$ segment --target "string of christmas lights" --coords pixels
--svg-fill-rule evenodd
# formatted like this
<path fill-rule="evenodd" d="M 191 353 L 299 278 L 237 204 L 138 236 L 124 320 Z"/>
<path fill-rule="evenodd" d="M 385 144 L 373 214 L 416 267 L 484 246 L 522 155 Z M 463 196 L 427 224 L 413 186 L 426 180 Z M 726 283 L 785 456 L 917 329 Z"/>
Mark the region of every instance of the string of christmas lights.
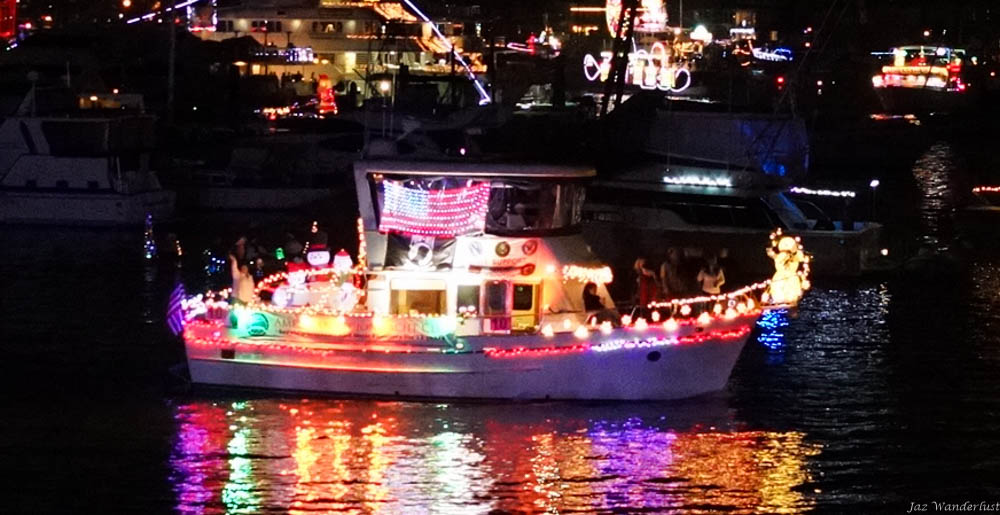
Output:
<path fill-rule="evenodd" d="M 592 268 L 575 265 L 565 265 L 562 270 L 563 280 L 576 280 L 585 283 L 599 283 L 606 284 L 613 282 L 613 274 L 610 268 L 606 266 L 602 267 L 596 267 Z"/>
<path fill-rule="evenodd" d="M 490 190 L 490 182 L 482 182 L 459 188 L 431 191 L 408 188 L 398 181 L 384 180 L 383 184 L 385 189 L 384 202 L 379 230 L 383 232 L 397 232 L 405 234 L 439 237 L 453 237 L 459 235 L 480 232 L 484 230 Z"/>

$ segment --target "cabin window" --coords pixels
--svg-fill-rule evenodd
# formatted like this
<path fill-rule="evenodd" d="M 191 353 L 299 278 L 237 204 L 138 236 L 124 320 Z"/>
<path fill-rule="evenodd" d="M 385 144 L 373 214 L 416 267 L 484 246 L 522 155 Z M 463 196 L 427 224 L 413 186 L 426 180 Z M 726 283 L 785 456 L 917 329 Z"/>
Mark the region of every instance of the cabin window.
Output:
<path fill-rule="evenodd" d="M 513 291 L 513 310 L 518 311 L 525 311 L 532 310 L 534 302 L 534 286 L 526 284 L 515 284 Z"/>
<path fill-rule="evenodd" d="M 486 284 L 486 289 L 484 301 L 484 308 L 483 310 L 485 315 L 498 315 L 507 313 L 507 287 L 509 283 L 500 281 L 495 281 Z"/>
<path fill-rule="evenodd" d="M 715 205 L 694 205 L 692 207 L 697 220 L 700 225 L 723 226 L 730 226 L 734 223 L 729 206 Z"/>
<path fill-rule="evenodd" d="M 64 189 L 68 189 L 69 185 L 67 180 L 57 180 L 55 184 L 57 188 Z"/>
<path fill-rule="evenodd" d="M 445 311 L 445 302 L 446 296 L 444 290 L 392 290 L 391 294 L 392 314 L 414 315 L 418 314 L 435 315 L 443 314 Z"/>
<path fill-rule="evenodd" d="M 26 188 L 35 189 L 37 188 L 37 180 L 33 179 L 29 179 L 25 181 L 25 186 Z"/>
<path fill-rule="evenodd" d="M 446 286 L 444 281 L 438 280 L 393 280 L 390 284 L 391 291 L 390 300 L 392 314 L 402 314 L 406 315 L 425 314 L 436 315 L 446 313 Z"/>
<path fill-rule="evenodd" d="M 580 223 L 585 190 L 582 184 L 548 182 L 505 180 L 493 180 L 491 184 L 491 191 L 486 226 L 487 232 L 504 235 L 544 232 L 576 226 Z"/>
<path fill-rule="evenodd" d="M 478 311 L 480 295 L 480 285 L 460 285 L 457 289 L 457 295 L 456 304 L 458 308 L 471 306 Z"/>

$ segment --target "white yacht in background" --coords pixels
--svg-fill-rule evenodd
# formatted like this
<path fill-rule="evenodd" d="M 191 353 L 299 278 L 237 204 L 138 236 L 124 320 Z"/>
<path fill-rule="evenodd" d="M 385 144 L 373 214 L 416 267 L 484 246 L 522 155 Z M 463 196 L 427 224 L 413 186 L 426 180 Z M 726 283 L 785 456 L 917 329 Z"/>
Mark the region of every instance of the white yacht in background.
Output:
<path fill-rule="evenodd" d="M 0 223 L 22 223 L 88 225 L 141 225 L 148 213 L 157 219 L 169 217 L 174 210 L 174 193 L 162 189 L 156 175 L 149 167 L 149 151 L 153 142 L 153 117 L 141 115 L 105 116 L 96 113 L 91 116 L 64 117 L 22 116 L 4 118 L 0 124 Z"/>
<path fill-rule="evenodd" d="M 655 164 L 596 181 L 588 190 L 584 213 L 584 235 L 595 252 L 619 268 L 629 267 L 638 256 L 653 258 L 654 263 L 663 260 L 667 247 L 688 248 L 716 252 L 726 249 L 731 253 L 745 257 L 739 262 L 743 273 L 761 273 L 773 268 L 773 263 L 758 251 L 768 243 L 771 232 L 776 226 L 801 236 L 802 242 L 814 255 L 823 257 L 813 262 L 813 272 L 818 275 L 837 276 L 855 276 L 878 269 L 883 255 L 879 245 L 881 228 L 879 223 L 830 218 L 810 200 L 790 195 L 787 186 L 781 186 L 759 173 Z"/>

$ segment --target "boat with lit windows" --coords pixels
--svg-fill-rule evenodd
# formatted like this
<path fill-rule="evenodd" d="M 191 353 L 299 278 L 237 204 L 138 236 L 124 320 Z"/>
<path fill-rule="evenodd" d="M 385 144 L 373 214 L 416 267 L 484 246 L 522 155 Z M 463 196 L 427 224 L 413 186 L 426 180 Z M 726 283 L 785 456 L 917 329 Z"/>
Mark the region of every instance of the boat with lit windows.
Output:
<path fill-rule="evenodd" d="M 658 261 L 664 258 L 668 247 L 718 252 L 724 249 L 739 258 L 734 267 L 746 277 L 758 277 L 772 268 L 772 261 L 760 252 L 775 227 L 799 234 L 807 249 L 825 257 L 812 268 L 817 275 L 838 276 L 855 276 L 880 269 L 883 255 L 880 245 L 881 224 L 856 220 L 849 216 L 856 210 L 847 203 L 855 201 L 856 192 L 788 187 L 783 181 L 754 172 L 741 172 L 690 166 L 646 164 L 595 181 L 588 190 L 588 200 L 583 213 L 586 240 L 596 252 L 618 269 L 628 269 L 639 255 Z M 819 205 L 827 203 L 839 211 L 830 216 Z"/>
<path fill-rule="evenodd" d="M 783 286 L 769 291 L 770 280 L 722 294 L 652 304 L 635 316 L 617 316 L 605 286 L 614 279 L 609 268 L 598 262 L 582 238 L 580 226 L 585 184 L 594 177 L 593 169 L 560 166 L 370 160 L 356 163 L 355 175 L 360 214 L 357 264 L 345 250 L 330 258 L 328 249 L 311 248 L 307 265 L 266 277 L 245 304 L 232 300 L 228 292 L 203 294 L 183 300 L 183 331 L 190 374 L 194 384 L 389 397 L 499 399 L 585 399 L 629 400 L 685 398 L 722 390 L 762 308 L 762 300 L 794 302 L 808 284 L 801 269 L 801 245 L 787 237 L 781 250 L 784 276 L 774 275 Z M 592 283 L 604 309 L 586 312 L 582 293 Z"/>
<path fill-rule="evenodd" d="M 872 76 L 872 84 L 884 109 L 891 113 L 945 113 L 968 107 L 971 103 L 969 84 L 965 77 L 963 68 L 966 58 L 966 50 L 936 45 L 912 45 L 897 47 L 885 54 L 891 61 L 881 66 L 878 73 Z"/>

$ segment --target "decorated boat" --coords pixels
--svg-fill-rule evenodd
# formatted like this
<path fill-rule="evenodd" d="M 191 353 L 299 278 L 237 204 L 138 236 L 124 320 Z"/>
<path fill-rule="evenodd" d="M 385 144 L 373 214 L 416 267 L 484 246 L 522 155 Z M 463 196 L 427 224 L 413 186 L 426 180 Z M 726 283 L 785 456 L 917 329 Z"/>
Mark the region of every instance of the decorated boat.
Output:
<path fill-rule="evenodd" d="M 228 290 L 184 298 L 180 312 L 190 374 L 195 384 L 391 397 L 426 398 L 643 400 L 684 398 L 721 390 L 766 302 L 794 303 L 807 287 L 808 259 L 795 239 L 778 234 L 772 239 L 780 289 L 772 289 L 771 279 L 722 294 L 658 302 L 619 316 L 605 286 L 613 280 L 611 269 L 597 261 L 581 237 L 580 222 L 584 188 L 594 170 L 560 166 L 381 161 L 364 161 L 354 167 L 360 214 L 358 221 L 359 247 L 355 255 L 314 246 L 308 254 L 308 265 L 297 265 L 258 282 L 252 299 L 234 300 Z"/>
<path fill-rule="evenodd" d="M 969 107 L 971 93 L 967 91 L 969 84 L 964 79 L 963 65 L 966 58 L 966 50 L 937 45 L 913 45 L 894 48 L 885 54 L 892 60 L 881 67 L 880 72 L 872 76 L 872 85 L 884 109 L 891 113 L 906 113 L 949 112 Z"/>

